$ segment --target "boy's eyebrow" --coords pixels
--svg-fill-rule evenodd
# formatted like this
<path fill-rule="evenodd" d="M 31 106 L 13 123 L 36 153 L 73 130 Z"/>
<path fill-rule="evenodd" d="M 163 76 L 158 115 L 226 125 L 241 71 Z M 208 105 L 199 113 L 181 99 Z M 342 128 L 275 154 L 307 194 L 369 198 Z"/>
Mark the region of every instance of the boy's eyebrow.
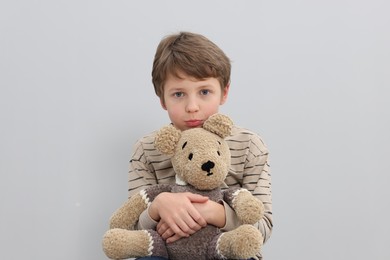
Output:
<path fill-rule="evenodd" d="M 180 87 L 174 87 L 176 88 L 172 88 L 166 91 L 170 92 L 182 92 L 184 88 Z"/>
<path fill-rule="evenodd" d="M 212 87 L 213 85 L 209 83 L 206 83 L 199 86 L 200 87 Z"/>
<path fill-rule="evenodd" d="M 213 88 L 214 86 L 214 85 L 206 83 L 204 84 L 202 84 L 198 86 L 195 87 L 199 89 L 206 88 Z"/>
<path fill-rule="evenodd" d="M 188 88 L 180 87 L 177 87 L 170 89 L 169 92 L 181 92 L 190 90 Z M 191 89 L 201 89 L 213 87 L 212 86 L 211 84 L 201 84 L 203 85 L 193 86 L 192 85 Z"/>

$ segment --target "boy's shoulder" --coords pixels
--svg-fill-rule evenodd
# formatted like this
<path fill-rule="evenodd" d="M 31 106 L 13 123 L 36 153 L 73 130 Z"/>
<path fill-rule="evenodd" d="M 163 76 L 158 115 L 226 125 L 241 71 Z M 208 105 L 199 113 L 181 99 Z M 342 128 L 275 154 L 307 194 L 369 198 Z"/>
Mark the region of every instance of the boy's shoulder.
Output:
<path fill-rule="evenodd" d="M 246 128 L 240 126 L 234 125 L 233 126 L 231 131 L 231 135 L 226 139 L 233 139 L 243 140 L 258 139 L 262 140 L 262 137 L 257 133 L 256 132 Z"/>
<path fill-rule="evenodd" d="M 234 147 L 238 149 L 240 149 L 244 147 L 248 148 L 253 147 L 255 147 L 260 150 L 262 154 L 264 154 L 268 153 L 268 150 L 266 145 L 261 136 L 257 133 L 253 131 L 246 128 L 235 125 L 234 125 L 232 129 L 231 135 L 226 138 L 226 140 L 231 148 Z"/>
<path fill-rule="evenodd" d="M 231 136 L 247 135 L 251 136 L 252 135 L 258 135 L 253 131 L 248 129 L 237 125 L 233 125 L 231 133 Z"/>
<path fill-rule="evenodd" d="M 138 142 L 145 144 L 153 144 L 154 142 L 154 140 L 158 130 L 154 130 L 156 131 L 150 132 L 146 134 L 140 138 L 139 138 Z"/>
<path fill-rule="evenodd" d="M 157 130 L 154 131 L 149 133 L 139 138 L 135 143 L 132 148 L 133 152 L 133 156 L 137 157 L 141 157 L 147 155 L 145 154 L 153 153 L 157 151 L 154 144 L 155 137 L 157 133 Z"/>

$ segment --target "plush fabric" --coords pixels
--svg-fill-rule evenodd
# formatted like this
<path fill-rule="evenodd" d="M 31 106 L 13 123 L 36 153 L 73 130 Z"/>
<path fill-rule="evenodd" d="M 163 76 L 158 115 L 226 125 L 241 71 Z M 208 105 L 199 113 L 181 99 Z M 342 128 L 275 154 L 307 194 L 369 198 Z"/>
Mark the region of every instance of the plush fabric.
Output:
<path fill-rule="evenodd" d="M 233 124 L 229 117 L 219 114 L 211 116 L 204 124 L 202 128 L 197 128 L 181 131 L 170 125 L 161 129 L 155 138 L 155 146 L 163 153 L 172 155 L 172 165 L 180 181 L 176 184 L 158 184 L 145 189 L 131 197 L 126 203 L 113 214 L 110 227 L 103 239 L 103 250 L 110 259 L 123 259 L 132 257 L 155 256 L 167 257 L 172 260 L 179 259 L 247 259 L 253 257 L 259 252 L 263 242 L 262 233 L 252 225 L 263 217 L 264 211 L 264 205 L 247 190 L 240 188 L 230 188 L 223 191 L 219 188 L 224 181 L 229 169 L 231 156 L 229 148 L 224 139 L 229 134 Z M 134 230 L 140 215 L 159 193 L 166 192 L 189 192 L 201 194 L 217 202 L 223 201 L 235 210 L 242 225 L 231 231 L 223 232 L 217 227 L 209 225 L 187 238 L 182 238 L 173 243 L 166 244 L 155 230 Z"/>

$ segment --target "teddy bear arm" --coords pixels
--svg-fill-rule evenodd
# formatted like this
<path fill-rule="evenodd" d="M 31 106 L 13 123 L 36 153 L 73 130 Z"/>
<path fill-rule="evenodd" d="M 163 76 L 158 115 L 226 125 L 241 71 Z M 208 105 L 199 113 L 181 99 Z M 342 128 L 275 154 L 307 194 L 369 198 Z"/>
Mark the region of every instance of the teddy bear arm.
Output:
<path fill-rule="evenodd" d="M 157 184 L 149 187 L 132 196 L 124 203 L 122 207 L 115 211 L 110 220 L 110 228 L 119 228 L 131 230 L 134 230 L 137 223 L 142 212 L 146 210 L 151 202 L 155 199 L 156 196 L 163 192 L 170 192 L 172 188 L 172 185 L 166 184 Z"/>
<path fill-rule="evenodd" d="M 226 191 L 224 195 L 224 201 L 230 205 L 236 212 L 238 218 L 242 224 L 254 224 L 263 218 L 264 214 L 264 206 L 262 202 L 258 199 L 252 195 L 252 193 L 247 190 L 242 188 L 232 189 Z"/>
<path fill-rule="evenodd" d="M 120 228 L 124 229 L 133 230 L 142 212 L 147 208 L 147 204 L 140 193 L 137 193 L 130 197 L 120 208 L 115 211 L 110 220 L 110 229 L 116 228 Z"/>

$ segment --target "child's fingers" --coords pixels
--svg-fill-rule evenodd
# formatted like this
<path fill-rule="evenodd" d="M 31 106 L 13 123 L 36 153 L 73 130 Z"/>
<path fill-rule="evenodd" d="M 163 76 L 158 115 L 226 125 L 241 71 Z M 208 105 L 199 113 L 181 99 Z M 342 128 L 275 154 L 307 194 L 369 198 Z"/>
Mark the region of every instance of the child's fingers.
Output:
<path fill-rule="evenodd" d="M 189 233 L 184 232 L 182 228 L 188 230 L 188 226 L 182 223 L 182 221 L 177 221 L 179 222 L 178 224 L 174 223 L 173 222 L 171 226 L 170 224 L 170 228 L 175 235 L 175 236 L 184 237 L 188 237 L 189 235 Z"/>
<path fill-rule="evenodd" d="M 176 241 L 180 239 L 181 237 L 175 234 L 176 235 L 174 235 L 170 237 L 166 240 L 166 243 L 171 243 Z"/>
<path fill-rule="evenodd" d="M 174 234 L 173 232 L 166 223 L 162 220 L 160 220 L 160 221 L 157 225 L 156 230 L 159 235 L 162 236 L 163 239 L 166 239 Z M 171 233 L 173 234 L 170 234 Z"/>
<path fill-rule="evenodd" d="M 190 219 L 187 223 L 190 228 L 196 231 L 203 227 L 207 225 L 207 223 L 205 219 L 195 207 L 189 209 L 188 212 Z"/>
<path fill-rule="evenodd" d="M 168 228 L 168 229 L 164 231 L 161 235 L 161 237 L 165 240 L 166 240 L 171 237 L 175 235 L 175 233 L 171 230 L 173 229 Z"/>
<path fill-rule="evenodd" d="M 187 223 L 191 229 L 195 230 L 196 231 L 203 227 L 207 225 L 206 221 L 196 208 L 191 204 L 191 208 L 188 209 L 188 213 L 191 218 L 194 222 L 188 221 Z M 198 194 L 188 193 L 186 193 L 187 198 L 189 199 L 191 203 L 203 203 L 207 202 L 209 198 Z"/>
<path fill-rule="evenodd" d="M 208 201 L 209 198 L 208 197 L 197 194 L 191 193 L 187 192 L 189 193 L 185 193 L 188 199 L 193 203 L 202 203 Z"/>
<path fill-rule="evenodd" d="M 162 219 L 158 224 L 156 228 L 156 230 L 161 237 L 165 240 L 175 235 L 174 231 L 169 227 L 167 223 L 165 223 Z"/>

